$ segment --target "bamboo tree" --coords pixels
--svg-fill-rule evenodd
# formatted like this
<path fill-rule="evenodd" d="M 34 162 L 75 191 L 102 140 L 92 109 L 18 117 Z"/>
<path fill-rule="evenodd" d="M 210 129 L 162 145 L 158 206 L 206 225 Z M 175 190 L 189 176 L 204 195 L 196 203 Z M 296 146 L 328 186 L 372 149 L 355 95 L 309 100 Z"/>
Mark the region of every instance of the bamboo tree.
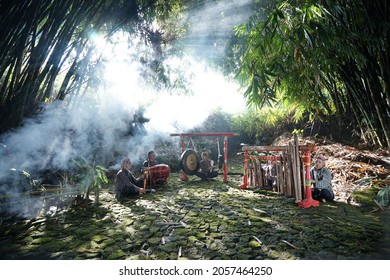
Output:
<path fill-rule="evenodd" d="M 153 35 L 151 32 L 144 32 L 144 27 L 150 25 L 156 19 L 166 19 L 171 12 L 176 12 L 178 6 L 183 1 L 177 0 L 166 1 L 150 0 L 141 1 L 131 0 L 107 1 L 103 0 L 94 1 L 76 0 L 25 0 L 23 1 L 10 1 L 0 7 L 2 14 L 0 18 L 0 70 L 0 133 L 19 125 L 24 117 L 34 114 L 42 102 L 47 100 L 64 99 L 67 94 L 80 93 L 86 90 L 93 83 L 87 79 L 94 76 L 95 67 L 88 67 L 93 63 L 92 58 L 95 51 L 89 37 L 90 31 L 100 32 L 106 35 L 106 39 L 122 28 L 134 33 L 150 42 Z M 54 86 L 60 82 L 60 90 L 56 93 Z M 60 71 L 65 71 L 64 78 L 59 80 Z M 153 48 L 162 41 L 153 41 Z M 71 65 L 68 69 L 64 68 L 65 64 Z"/>
<path fill-rule="evenodd" d="M 351 122 L 372 139 L 372 143 L 381 146 L 390 146 L 390 130 L 388 118 L 390 107 L 388 96 L 389 65 L 388 48 L 389 21 L 387 17 L 389 8 L 385 1 L 277 1 L 276 7 L 269 12 L 261 11 L 268 16 L 263 20 L 259 16 L 236 29 L 237 34 L 246 39 L 243 63 L 237 76 L 243 85 L 249 85 L 245 94 L 250 102 L 260 106 L 277 97 L 292 102 L 302 102 L 309 112 L 316 114 L 338 115 L 340 120 Z M 352 107 L 357 114 L 350 114 Z"/>

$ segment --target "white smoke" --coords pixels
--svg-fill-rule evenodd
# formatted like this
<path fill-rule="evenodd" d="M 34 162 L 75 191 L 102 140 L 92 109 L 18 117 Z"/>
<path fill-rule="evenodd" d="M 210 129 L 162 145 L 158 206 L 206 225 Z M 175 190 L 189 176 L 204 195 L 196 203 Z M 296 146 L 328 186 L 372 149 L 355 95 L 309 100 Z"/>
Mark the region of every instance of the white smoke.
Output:
<path fill-rule="evenodd" d="M 106 167 L 110 164 L 118 166 L 120 159 L 128 155 L 136 165 L 145 159 L 148 151 L 154 149 L 156 140 L 164 136 L 169 142 L 171 137 L 162 135 L 161 131 L 148 132 L 142 128 L 141 124 L 133 122 L 139 105 L 132 102 L 131 98 L 123 99 L 121 94 L 105 93 L 72 99 L 72 105 L 64 101 L 58 101 L 45 107 L 40 114 L 32 118 L 25 119 L 22 126 L 1 136 L 0 161 L 0 196 L 8 199 L 0 201 L 0 212 L 5 211 L 24 216 L 42 208 L 42 200 L 27 196 L 26 193 L 34 189 L 32 180 L 42 180 L 46 172 L 68 171 L 76 168 L 75 162 L 81 162 L 85 159 L 90 165 L 102 165 Z M 7 205 L 7 210 L 3 209 Z"/>
<path fill-rule="evenodd" d="M 215 111 L 220 110 L 232 114 L 242 113 L 246 109 L 244 97 L 239 93 L 239 88 L 237 84 L 228 81 L 219 73 L 208 68 L 201 63 L 197 63 L 192 60 L 188 60 L 187 64 L 191 65 L 192 76 L 191 95 L 155 95 L 153 102 L 147 109 L 145 113 L 151 120 L 147 125 L 148 129 L 155 131 L 185 132 L 203 123 L 206 118 Z"/>
<path fill-rule="evenodd" d="M 205 70 L 203 65 L 191 61 L 191 73 L 193 77 L 189 86 L 194 95 L 186 96 L 152 92 L 144 88 L 137 82 L 139 78 L 138 65 L 128 61 L 129 52 L 120 51 L 128 58 L 122 60 L 119 55 L 107 65 L 107 88 L 82 96 L 70 96 L 65 100 L 43 105 L 42 112 L 31 118 L 25 119 L 22 126 L 0 136 L 0 196 L 12 195 L 15 200 L 22 198 L 19 194 L 31 188 L 31 180 L 40 179 L 39 176 L 46 171 L 52 172 L 75 168 L 75 162 L 83 158 L 92 164 L 99 164 L 108 167 L 112 165 L 118 167 L 120 160 L 125 156 L 129 156 L 136 165 L 146 159 L 148 151 L 155 150 L 159 154 L 156 145 L 162 141 L 169 142 L 179 155 L 180 150 L 178 137 L 170 137 L 171 133 L 184 132 L 200 124 L 216 109 L 236 113 L 245 110 L 245 101 L 239 93 L 238 86 L 224 80 L 223 76 L 210 70 Z M 204 25 L 194 28 L 192 32 L 214 32 L 217 28 L 221 34 L 230 31 L 234 24 L 240 23 L 236 17 L 230 21 L 223 10 L 234 11 L 234 5 L 244 5 L 251 1 L 233 1 L 227 6 L 210 6 L 203 12 L 195 13 Z M 35 200 L 26 201 L 23 209 L 14 204 L 10 210 L 25 215 L 29 210 L 41 207 L 41 201 Z M 134 121 L 141 108 L 141 114 L 151 120 L 143 126 Z M 222 21 L 215 25 L 215 17 L 222 17 Z"/>

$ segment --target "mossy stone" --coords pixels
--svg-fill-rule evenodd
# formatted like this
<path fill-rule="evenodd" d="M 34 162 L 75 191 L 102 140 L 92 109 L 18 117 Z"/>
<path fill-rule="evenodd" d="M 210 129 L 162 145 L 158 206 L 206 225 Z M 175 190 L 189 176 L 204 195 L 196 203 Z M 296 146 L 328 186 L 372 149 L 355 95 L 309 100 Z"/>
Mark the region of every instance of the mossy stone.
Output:
<path fill-rule="evenodd" d="M 110 254 L 107 258 L 108 260 L 112 260 L 123 259 L 126 255 L 126 253 L 125 253 L 121 250 L 120 249 Z"/>
<path fill-rule="evenodd" d="M 173 252 L 178 252 L 178 248 L 177 244 L 173 243 L 167 243 L 163 245 L 161 245 L 160 244 L 159 249 L 164 252 L 169 253 L 169 254 Z"/>
<path fill-rule="evenodd" d="M 198 240 L 198 238 L 192 235 L 190 236 L 188 236 L 188 241 L 194 243 L 196 243 Z"/>
<path fill-rule="evenodd" d="M 102 242 L 102 241 L 107 239 L 108 238 L 107 236 L 99 235 L 95 235 L 92 237 L 92 241 L 94 241 L 98 243 Z"/>
<path fill-rule="evenodd" d="M 203 232 L 198 232 L 196 235 L 197 239 L 201 240 L 205 240 L 207 237 L 205 233 Z"/>
<path fill-rule="evenodd" d="M 261 247 L 262 244 L 255 240 L 251 240 L 249 243 L 249 246 L 252 248 L 257 248 Z"/>
<path fill-rule="evenodd" d="M 221 239 L 223 236 L 221 233 L 215 232 L 211 232 L 210 235 L 213 239 Z"/>
<path fill-rule="evenodd" d="M 250 254 L 252 251 L 253 250 L 249 247 L 242 247 L 237 249 L 238 251 L 238 253 L 243 254 Z"/>
<path fill-rule="evenodd" d="M 152 238 L 148 239 L 148 241 L 147 241 L 149 245 L 153 247 L 154 246 L 156 246 L 161 243 L 161 238 L 157 237 Z"/>
<path fill-rule="evenodd" d="M 32 244 L 41 244 L 49 242 L 54 239 L 51 237 L 39 237 L 41 238 L 36 238 L 32 240 Z"/>

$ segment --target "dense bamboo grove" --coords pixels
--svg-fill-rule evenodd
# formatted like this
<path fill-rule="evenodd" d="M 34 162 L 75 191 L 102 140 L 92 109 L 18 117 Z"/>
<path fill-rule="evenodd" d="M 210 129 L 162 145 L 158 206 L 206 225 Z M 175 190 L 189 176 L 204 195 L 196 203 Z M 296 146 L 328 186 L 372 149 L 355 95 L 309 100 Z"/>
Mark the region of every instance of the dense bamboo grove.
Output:
<path fill-rule="evenodd" d="M 317 117 L 334 115 L 352 131 L 358 133 L 365 142 L 379 146 L 390 147 L 390 105 L 389 84 L 390 80 L 389 31 L 390 4 L 385 0 L 335 1 L 297 1 L 276 1 L 257 17 L 253 17 L 250 21 L 236 29 L 238 35 L 246 40 L 238 56 L 243 56 L 243 61 L 238 76 L 242 84 L 247 86 L 246 96 L 252 104 L 261 105 L 279 100 L 289 103 L 296 103 Z M 268 14 L 266 20 L 261 16 Z"/>
<path fill-rule="evenodd" d="M 0 34 L 1 40 L 0 47 L 0 132 L 19 126 L 24 117 L 30 116 L 38 111 L 42 103 L 64 98 L 68 94 L 82 94 L 87 87 L 97 86 L 99 79 L 99 63 L 100 57 L 91 40 L 93 33 L 102 33 L 107 39 L 119 29 L 138 35 L 143 38 L 152 46 L 161 43 L 153 30 L 149 29 L 150 23 L 158 17 L 163 17 L 174 9 L 170 2 L 179 1 L 140 1 L 130 0 L 110 1 L 62 0 L 23 0 L 19 1 L 0 1 Z"/>
<path fill-rule="evenodd" d="M 389 42 L 389 3 L 385 0 L 334 1 L 326 0 L 320 1 L 270 0 L 266 1 L 249 1 L 251 12 L 258 11 L 256 15 L 235 29 L 237 37 L 230 33 L 230 48 L 219 64 L 228 64 L 229 71 L 238 73 L 237 78 L 247 90 L 245 94 L 249 103 L 260 107 L 266 104 L 293 104 L 299 107 L 301 112 L 309 112 L 313 117 L 324 118 L 331 117 L 365 141 L 375 146 L 390 147 L 390 102 L 389 89 L 390 75 Z M 135 35 L 150 48 L 150 53 L 138 58 L 145 66 L 153 81 L 160 84 L 169 83 L 169 71 L 164 71 L 162 60 L 164 56 L 177 55 L 182 51 L 177 48 L 166 51 L 163 46 L 184 37 L 185 25 L 178 20 L 182 12 L 190 13 L 204 7 L 205 3 L 216 3 L 225 1 L 144 0 L 96 1 L 74 0 L 23 0 L 17 1 L 0 1 L 0 125 L 0 132 L 19 126 L 24 118 L 39 111 L 43 103 L 65 98 L 69 94 L 83 94 L 86 89 L 99 86 L 101 79 L 101 56 L 91 40 L 91 33 L 100 32 L 108 39 L 119 30 Z M 155 30 L 151 27 L 156 20 L 164 21 L 163 30 Z M 192 42 L 201 40 L 196 35 Z M 229 40 L 227 36 L 217 40 Z M 198 43 L 193 48 L 202 48 Z M 206 39 L 213 40 L 212 36 Z"/>

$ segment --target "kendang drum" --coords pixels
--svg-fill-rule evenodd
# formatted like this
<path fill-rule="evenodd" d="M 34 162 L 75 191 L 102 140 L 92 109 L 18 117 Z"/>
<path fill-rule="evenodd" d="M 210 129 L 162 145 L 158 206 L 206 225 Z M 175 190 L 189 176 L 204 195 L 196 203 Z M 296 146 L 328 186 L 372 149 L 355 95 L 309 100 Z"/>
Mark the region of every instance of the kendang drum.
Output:
<path fill-rule="evenodd" d="M 153 186 L 160 185 L 167 183 L 167 181 L 169 177 L 170 171 L 171 171 L 169 166 L 165 164 L 157 164 L 157 165 L 150 167 L 149 172 L 150 179 Z"/>

